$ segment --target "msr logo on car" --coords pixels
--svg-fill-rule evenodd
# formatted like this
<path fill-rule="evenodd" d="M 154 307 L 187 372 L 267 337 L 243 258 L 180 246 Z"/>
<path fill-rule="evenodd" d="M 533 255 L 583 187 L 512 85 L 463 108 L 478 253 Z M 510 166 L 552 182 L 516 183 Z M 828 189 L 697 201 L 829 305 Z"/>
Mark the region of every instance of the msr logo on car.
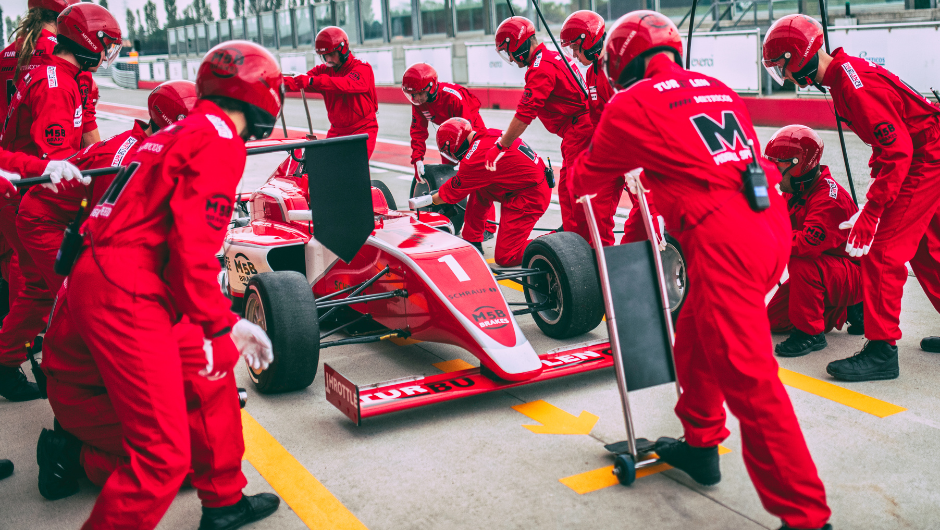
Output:
<path fill-rule="evenodd" d="M 482 329 L 500 329 L 510 324 L 510 322 L 505 312 L 492 306 L 480 306 L 472 312 L 473 321 Z"/>

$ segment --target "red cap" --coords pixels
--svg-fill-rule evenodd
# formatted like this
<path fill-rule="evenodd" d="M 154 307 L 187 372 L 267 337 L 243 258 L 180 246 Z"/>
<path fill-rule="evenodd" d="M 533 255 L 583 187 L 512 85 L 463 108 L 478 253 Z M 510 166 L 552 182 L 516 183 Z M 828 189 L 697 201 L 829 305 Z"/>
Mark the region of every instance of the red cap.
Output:
<path fill-rule="evenodd" d="M 65 37 L 70 44 L 69 48 L 75 55 L 84 69 L 99 65 L 102 50 L 106 52 L 105 59 L 106 65 L 110 66 L 120 51 L 122 39 L 121 29 L 117 21 L 108 10 L 98 5 L 90 3 L 76 3 L 65 8 L 59 15 L 57 19 L 57 33 L 59 37 Z"/>
<path fill-rule="evenodd" d="M 225 97 L 245 103 L 248 107 L 246 114 L 250 135 L 262 140 L 271 134 L 284 97 L 284 89 L 282 73 L 274 56 L 263 47 L 255 43 L 241 40 L 223 42 L 208 51 L 199 68 L 196 77 L 197 96 L 201 98 L 209 96 Z"/>
<path fill-rule="evenodd" d="M 28 9 L 40 8 L 60 13 L 67 7 L 70 5 L 80 2 L 82 0 L 28 0 Z"/>
<path fill-rule="evenodd" d="M 763 66 L 779 84 L 783 84 L 786 70 L 794 74 L 808 67 L 814 71 L 810 72 L 815 75 L 814 59 L 817 53 L 822 47 L 824 40 L 822 25 L 814 19 L 805 15 L 796 14 L 783 17 L 773 24 L 766 34 L 763 44 Z"/>
<path fill-rule="evenodd" d="M 575 12 L 568 16 L 564 23 L 560 33 L 561 46 L 570 48 L 573 44 L 577 44 L 585 54 L 589 60 L 593 61 L 598 58 L 603 47 L 605 31 L 605 25 L 603 17 L 593 11 L 581 10 Z"/>
<path fill-rule="evenodd" d="M 472 126 L 469 121 L 463 118 L 455 117 L 447 120 L 438 128 L 436 136 L 437 144 L 441 155 L 454 163 L 458 163 L 466 154 L 469 148 L 468 138 L 473 131 Z"/>
<path fill-rule="evenodd" d="M 785 126 L 777 131 L 765 146 L 764 153 L 767 158 L 778 163 L 789 163 L 789 167 L 783 172 L 791 175 L 791 184 L 796 192 L 805 192 L 805 186 L 815 178 L 815 169 L 820 163 L 824 147 L 824 142 L 814 130 L 806 126 L 796 124 Z"/>
<path fill-rule="evenodd" d="M 151 119 L 159 130 L 186 117 L 195 105 L 198 98 L 196 92 L 196 85 L 193 81 L 179 80 L 165 82 L 156 87 L 148 97 L 148 108 Z"/>
<path fill-rule="evenodd" d="M 640 10 L 627 13 L 617 20 L 609 32 L 606 45 L 606 64 L 607 74 L 612 86 L 623 89 L 642 79 L 645 74 L 643 58 L 660 51 L 670 50 L 675 52 L 677 61 L 682 55 L 682 47 L 681 38 L 675 25 L 669 18 L 655 11 Z"/>

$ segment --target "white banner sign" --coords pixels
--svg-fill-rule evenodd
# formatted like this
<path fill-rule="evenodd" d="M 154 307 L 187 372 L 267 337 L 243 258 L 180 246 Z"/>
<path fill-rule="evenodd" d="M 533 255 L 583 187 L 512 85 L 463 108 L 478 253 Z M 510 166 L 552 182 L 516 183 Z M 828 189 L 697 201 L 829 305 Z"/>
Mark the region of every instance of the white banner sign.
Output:
<path fill-rule="evenodd" d="M 301 53 L 297 54 L 280 54 L 280 64 L 282 72 L 286 75 L 291 75 L 304 74 L 308 71 L 305 54 Z"/>
<path fill-rule="evenodd" d="M 406 68 L 417 63 L 421 62 L 429 64 L 437 71 L 439 81 L 453 83 L 452 52 L 452 44 L 448 43 L 449 44 L 421 46 L 404 46 Z"/>
<path fill-rule="evenodd" d="M 525 82 L 525 70 L 505 62 L 497 53 L 495 46 L 492 42 L 466 42 L 468 73 L 468 84 L 472 86 L 503 86 L 522 87 Z"/>
<path fill-rule="evenodd" d="M 359 59 L 370 64 L 373 70 L 376 85 L 393 85 L 400 84 L 400 80 L 395 81 L 393 70 L 393 53 L 391 48 L 374 48 L 370 49 L 364 49 L 354 50 L 354 55 Z"/>
<path fill-rule="evenodd" d="M 762 44 L 758 29 L 744 31 L 710 32 L 694 33 L 691 57 L 691 70 L 716 78 L 737 92 L 760 92 L 761 88 L 762 66 L 760 62 Z M 682 37 L 683 50 L 687 49 L 687 37 Z"/>
<path fill-rule="evenodd" d="M 151 63 L 144 63 L 142 62 L 138 64 L 139 80 L 148 81 L 152 80 L 151 69 Z"/>
<path fill-rule="evenodd" d="M 831 48 L 843 47 L 846 53 L 866 59 L 889 70 L 923 94 L 930 94 L 930 87 L 940 88 L 940 23 L 936 22 L 885 25 L 867 25 L 829 28 Z"/>
<path fill-rule="evenodd" d="M 171 61 L 168 63 L 169 77 L 170 80 L 180 80 L 184 79 L 183 74 L 183 69 L 182 62 L 178 61 Z"/>
<path fill-rule="evenodd" d="M 187 79 L 195 82 L 198 71 L 201 61 L 191 60 L 186 60 Z"/>
<path fill-rule="evenodd" d="M 167 81 L 166 66 L 166 62 L 158 62 L 152 63 L 152 79 L 155 81 Z"/>

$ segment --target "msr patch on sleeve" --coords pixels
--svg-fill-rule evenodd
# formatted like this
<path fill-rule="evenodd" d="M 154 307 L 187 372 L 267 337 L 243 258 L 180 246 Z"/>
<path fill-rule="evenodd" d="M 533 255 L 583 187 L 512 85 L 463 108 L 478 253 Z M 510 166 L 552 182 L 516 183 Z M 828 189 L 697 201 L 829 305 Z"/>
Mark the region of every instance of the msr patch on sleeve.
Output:
<path fill-rule="evenodd" d="M 874 136 L 881 146 L 889 146 L 897 140 L 897 132 L 895 127 L 892 123 L 884 121 L 886 122 L 881 122 L 875 125 L 873 132 Z"/>
<path fill-rule="evenodd" d="M 217 194 L 206 200 L 205 211 L 206 220 L 210 227 L 216 230 L 220 230 L 227 227 L 232 215 L 232 198 L 222 194 Z"/>
<path fill-rule="evenodd" d="M 852 83 L 855 89 L 863 88 L 863 84 L 860 78 L 850 63 L 847 62 L 842 65 L 843 69 L 846 73 L 849 79 Z"/>
<path fill-rule="evenodd" d="M 807 243 L 812 246 L 818 246 L 826 239 L 826 235 L 825 231 L 822 227 L 814 226 L 804 228 L 804 238 Z"/>
<path fill-rule="evenodd" d="M 52 124 L 47 126 L 44 132 L 44 138 L 47 144 L 56 147 L 63 145 L 66 135 L 65 129 L 62 125 L 56 124 Z"/>

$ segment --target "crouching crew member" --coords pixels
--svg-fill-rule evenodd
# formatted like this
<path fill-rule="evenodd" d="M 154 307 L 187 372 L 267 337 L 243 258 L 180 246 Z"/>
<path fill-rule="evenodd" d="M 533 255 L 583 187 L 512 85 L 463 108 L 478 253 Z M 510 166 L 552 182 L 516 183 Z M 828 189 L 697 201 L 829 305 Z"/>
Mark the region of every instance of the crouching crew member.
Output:
<path fill-rule="evenodd" d="M 218 263 L 214 255 L 222 243 L 246 160 L 245 140 L 270 136 L 283 99 L 282 76 L 274 56 L 257 44 L 232 40 L 209 50 L 197 73 L 196 85 L 199 101 L 189 116 L 146 139 L 127 163 L 127 170 L 116 177 L 83 226 L 84 245 L 59 299 L 45 345 L 63 359 L 91 353 L 117 417 L 128 456 L 108 478 L 84 528 L 154 528 L 168 508 L 192 465 L 203 507 L 200 528 L 235 528 L 275 512 L 280 500 L 271 493 L 245 497 L 241 490 L 247 484 L 240 467 L 244 448 L 233 370 L 241 354 L 259 369 L 272 360 L 270 343 L 261 329 L 235 316 L 217 286 Z M 196 340 L 205 342 L 205 349 L 180 347 L 174 326 L 182 320 L 198 327 Z M 205 376 L 204 389 L 193 388 L 195 377 Z"/>
<path fill-rule="evenodd" d="M 31 70 L 17 86 L 0 138 L 0 147 L 40 158 L 65 159 L 80 148 L 82 136 L 82 100 L 77 78 L 82 71 L 95 71 L 103 59 L 110 64 L 120 49 L 121 35 L 118 23 L 106 9 L 95 4 L 81 3 L 66 8 L 58 17 L 58 41 L 49 65 Z M 36 268 L 18 237 L 15 222 L 19 200 L 13 200 L 0 211 L 0 231 L 16 253 L 10 266 L 20 271 L 24 279 L 0 333 L 0 396 L 12 386 L 22 388 L 22 376 L 17 368 L 26 358 L 25 344 L 31 342 L 44 329 L 48 306 L 37 312 L 28 309 L 45 288 L 40 275 L 29 275 Z"/>
<path fill-rule="evenodd" d="M 505 146 L 512 146 L 537 116 L 548 131 L 562 138 L 561 151 L 563 160 L 557 181 L 557 189 L 564 230 L 574 232 L 591 241 L 582 210 L 573 206 L 574 197 L 570 187 L 569 167 L 588 144 L 592 133 L 588 105 L 583 92 L 584 82 L 575 66 L 571 66 L 575 78 L 564 63 L 567 59 L 538 42 L 533 23 L 524 17 L 514 16 L 503 21 L 497 29 L 495 40 L 498 53 L 509 63 L 526 69 L 524 90 L 511 123 L 499 139 L 486 153 L 486 168 L 495 172 Z"/>
<path fill-rule="evenodd" d="M 576 161 L 577 193 L 584 196 L 609 175 L 621 175 L 637 166 L 642 167 L 661 214 L 685 253 L 690 289 L 676 327 L 674 354 L 677 379 L 683 391 L 675 410 L 684 427 L 684 441 L 662 437 L 656 444 L 656 454 L 703 485 L 713 485 L 720 481 L 718 446 L 728 435 L 724 403 L 739 420 L 743 440 L 743 459 L 765 509 L 784 520 L 785 528 L 813 529 L 826 527 L 830 514 L 825 495 L 771 350 L 770 328 L 764 299 L 781 275 L 790 253 L 790 229 L 783 198 L 771 188 L 769 194 L 756 187 L 754 197 L 767 196 L 770 205 L 750 205 L 744 189 L 745 172 L 756 166 L 747 142 L 753 141 L 757 153 L 757 139 L 747 109 L 737 94 L 718 80 L 681 68 L 682 45 L 677 28 L 666 16 L 650 11 L 635 11 L 624 16 L 611 28 L 606 44 L 608 77 L 621 91 L 610 100 L 588 150 Z M 772 163 L 761 161 L 771 187 L 781 178 Z"/>
<path fill-rule="evenodd" d="M 316 35 L 315 48 L 324 64 L 317 65 L 305 75 L 283 78 L 288 91 L 309 90 L 323 95 L 330 125 L 327 138 L 360 134 L 368 134 L 368 152 L 370 159 L 374 150 L 378 131 L 378 124 L 376 119 L 377 101 L 374 74 L 370 65 L 358 59 L 351 53 L 348 36 L 340 27 L 331 26 L 323 29 Z"/>
<path fill-rule="evenodd" d="M 516 139 L 510 147 L 502 149 L 503 157 L 495 173 L 485 167 L 487 150 L 499 140 L 502 131 L 494 129 L 479 132 L 464 118 L 450 118 L 437 131 L 437 142 L 441 154 L 460 164 L 457 174 L 432 195 L 434 204 L 455 204 L 472 195 L 473 199 L 468 204 L 465 219 L 477 221 L 464 226 L 464 237 L 483 253 L 481 244 L 476 242 L 482 240 L 482 219 L 494 202 L 499 202 L 501 207 L 500 228 L 497 234 L 494 259 L 498 266 L 514 266 L 520 264 L 532 229 L 547 209 L 552 195 L 545 174 L 545 164 L 533 150 L 520 139 Z M 479 232 L 467 233 L 471 226 Z"/>
<path fill-rule="evenodd" d="M 841 329 L 848 319 L 850 334 L 861 335 L 864 331 L 861 302 L 861 280 L 858 259 L 849 256 L 844 247 L 848 234 L 838 226 L 857 212 L 858 208 L 847 191 L 833 179 L 827 166 L 820 165 L 824 145 L 822 139 L 811 128 L 801 125 L 791 125 L 778 130 L 765 146 L 765 156 L 776 164 L 782 175 L 780 187 L 787 197 L 792 229 L 792 250 L 788 266 L 789 278 L 774 295 L 768 307 L 772 333 L 791 333 L 787 340 L 777 345 L 775 351 L 779 356 L 795 358 L 827 347 L 825 333 L 835 328 Z"/>
<path fill-rule="evenodd" d="M 908 277 L 906 262 L 910 263 L 917 279 L 935 308 L 940 313 L 940 116 L 940 110 L 891 72 L 864 59 L 850 56 L 839 47 L 830 55 L 822 49 L 823 29 L 817 21 L 804 15 L 790 15 L 779 19 L 767 32 L 763 46 L 763 65 L 778 82 L 789 80 L 803 86 L 829 87 L 836 111 L 852 130 L 874 150 L 871 160 L 873 182 L 866 193 L 867 203 L 842 226 L 849 232 L 846 250 L 852 257 L 860 257 L 866 343 L 861 353 L 829 364 L 827 372 L 839 380 L 860 381 L 897 378 L 899 374 L 897 341 L 902 336 L 899 324 L 903 289 Z"/>

